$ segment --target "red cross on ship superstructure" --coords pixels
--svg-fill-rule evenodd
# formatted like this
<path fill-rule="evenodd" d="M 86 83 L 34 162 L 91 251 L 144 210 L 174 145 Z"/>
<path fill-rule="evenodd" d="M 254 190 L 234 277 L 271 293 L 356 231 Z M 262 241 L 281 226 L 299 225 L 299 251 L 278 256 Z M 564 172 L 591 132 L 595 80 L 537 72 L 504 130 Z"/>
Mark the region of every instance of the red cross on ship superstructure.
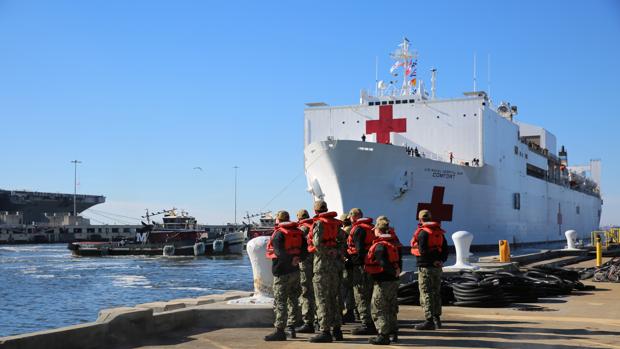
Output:
<path fill-rule="evenodd" d="M 422 210 L 429 210 L 431 213 L 432 220 L 436 222 L 447 221 L 452 221 L 453 204 L 444 204 L 443 202 L 445 187 L 441 186 L 434 186 L 432 193 L 432 198 L 430 203 L 418 203 L 416 216 Z"/>
<path fill-rule="evenodd" d="M 366 121 L 366 134 L 377 133 L 376 139 L 377 143 L 382 143 L 386 144 L 390 143 L 390 136 L 392 132 L 400 133 L 402 132 L 406 132 L 406 118 L 393 119 L 393 105 L 383 105 L 379 107 L 379 120 L 370 120 Z"/>

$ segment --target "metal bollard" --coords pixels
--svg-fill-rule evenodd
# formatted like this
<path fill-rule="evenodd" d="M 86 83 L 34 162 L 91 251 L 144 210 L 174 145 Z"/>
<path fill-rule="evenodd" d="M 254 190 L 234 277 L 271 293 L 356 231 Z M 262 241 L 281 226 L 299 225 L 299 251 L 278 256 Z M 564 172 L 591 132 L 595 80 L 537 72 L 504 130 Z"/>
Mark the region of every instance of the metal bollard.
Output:
<path fill-rule="evenodd" d="M 510 262 L 510 251 L 509 244 L 507 240 L 499 240 L 499 254 L 500 262 Z"/>
<path fill-rule="evenodd" d="M 600 267 L 602 264 L 602 244 L 600 235 L 597 235 L 596 238 L 596 267 Z"/>

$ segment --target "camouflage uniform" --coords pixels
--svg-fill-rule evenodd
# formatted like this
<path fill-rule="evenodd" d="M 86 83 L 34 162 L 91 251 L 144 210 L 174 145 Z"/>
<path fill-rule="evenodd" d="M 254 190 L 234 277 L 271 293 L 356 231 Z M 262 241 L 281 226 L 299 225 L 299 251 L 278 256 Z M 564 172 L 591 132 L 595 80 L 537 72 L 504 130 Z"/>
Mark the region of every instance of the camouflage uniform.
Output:
<path fill-rule="evenodd" d="M 300 298 L 302 319 L 305 324 L 312 325 L 314 324 L 316 312 L 316 307 L 313 280 L 313 272 L 314 254 L 311 253 L 299 264 L 300 268 L 301 296 Z M 304 232 L 304 238 L 306 238 L 309 230 L 307 227 L 303 226 L 299 228 Z"/>
<path fill-rule="evenodd" d="M 441 282 L 442 268 L 436 267 L 418 267 L 418 276 L 420 296 L 420 303 L 425 313 L 426 319 L 431 319 L 435 317 L 441 316 L 442 303 L 441 294 Z"/>
<path fill-rule="evenodd" d="M 398 310 L 397 292 L 399 285 L 399 281 L 385 281 L 381 282 L 375 282 L 372 294 L 371 306 L 372 308 L 372 318 L 379 334 L 392 334 L 397 332 L 398 328 L 397 316 Z"/>
<path fill-rule="evenodd" d="M 300 293 L 300 272 L 294 272 L 279 276 L 274 276 L 273 286 L 274 300 L 274 309 L 275 317 L 274 328 L 284 328 L 287 326 L 293 326 L 295 322 L 295 314 L 299 313 L 300 311 L 298 300 Z M 290 305 L 292 313 L 289 313 L 287 309 Z"/>
<path fill-rule="evenodd" d="M 350 271 L 352 275 L 352 279 L 355 302 L 360 318 L 363 324 L 372 325 L 371 310 L 370 308 L 373 291 L 373 281 L 369 274 L 364 271 L 362 266 L 354 266 Z"/>
<path fill-rule="evenodd" d="M 319 325 L 322 331 L 329 331 L 334 327 L 340 327 L 342 322 L 341 306 L 339 304 L 341 299 L 340 294 L 341 271 L 343 267 L 340 253 L 341 245 L 334 248 L 323 246 L 321 243 L 324 227 L 322 221 L 316 221 L 313 230 L 313 243 L 316 248 L 313 269 L 314 274 L 313 279 L 316 303 L 317 307 L 317 314 Z M 338 244 L 342 243 L 339 238 L 337 240 Z"/>

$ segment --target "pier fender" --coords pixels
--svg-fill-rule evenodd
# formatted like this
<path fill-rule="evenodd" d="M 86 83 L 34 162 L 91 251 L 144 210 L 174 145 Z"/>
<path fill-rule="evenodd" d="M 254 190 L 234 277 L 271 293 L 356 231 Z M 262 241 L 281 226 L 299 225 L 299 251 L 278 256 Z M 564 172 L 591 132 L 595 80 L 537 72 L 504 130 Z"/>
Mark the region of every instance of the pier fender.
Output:
<path fill-rule="evenodd" d="M 175 248 L 174 245 L 165 245 L 163 249 L 163 256 L 174 256 L 175 252 Z"/>
<path fill-rule="evenodd" d="M 451 235 L 453 241 L 456 252 L 456 262 L 454 265 L 442 268 L 445 271 L 449 271 L 468 270 L 479 269 L 479 267 L 469 263 L 470 251 L 470 247 L 475 235 L 467 231 L 458 231 Z"/>
<path fill-rule="evenodd" d="M 565 249 L 563 250 L 578 250 L 577 245 L 577 239 L 578 235 L 576 231 L 574 230 L 568 230 L 565 232 L 565 236 L 567 241 L 567 245 Z"/>
<path fill-rule="evenodd" d="M 197 242 L 199 243 L 195 243 L 193 247 L 194 256 L 201 256 L 205 255 L 205 244 L 202 242 Z"/>
<path fill-rule="evenodd" d="M 213 251 L 216 253 L 222 253 L 224 250 L 224 240 L 220 239 L 217 239 L 213 241 Z"/>
<path fill-rule="evenodd" d="M 266 257 L 267 244 L 268 244 L 270 236 L 260 236 L 250 240 L 247 244 L 247 252 L 252 266 L 254 286 L 254 292 L 252 297 L 239 298 L 228 302 L 230 304 L 239 304 L 256 305 L 273 304 L 273 276 L 271 268 L 272 266 L 272 261 Z"/>

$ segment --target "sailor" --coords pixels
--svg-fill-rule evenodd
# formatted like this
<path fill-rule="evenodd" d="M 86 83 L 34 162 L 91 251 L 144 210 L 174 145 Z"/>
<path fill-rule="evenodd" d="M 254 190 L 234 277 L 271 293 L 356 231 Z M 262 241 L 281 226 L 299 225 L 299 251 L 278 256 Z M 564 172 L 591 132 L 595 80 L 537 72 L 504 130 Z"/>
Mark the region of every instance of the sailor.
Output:
<path fill-rule="evenodd" d="M 305 259 L 301 260 L 299 265 L 300 269 L 301 295 L 300 299 L 303 325 L 297 328 L 295 332 L 302 333 L 314 333 L 315 329 L 314 325 L 316 312 L 316 308 L 313 281 L 313 268 L 314 254 L 308 253 Z M 297 212 L 299 228 L 303 233 L 304 241 L 307 241 L 308 235 L 312 226 L 313 219 L 309 218 L 308 210 L 302 209 Z"/>
<path fill-rule="evenodd" d="M 374 229 L 375 240 L 368 251 L 365 257 L 364 269 L 370 276 L 373 282 L 373 287 L 371 303 L 372 318 L 379 336 L 370 338 L 369 343 L 376 345 L 388 345 L 392 342 L 398 342 L 398 324 L 397 320 L 398 308 L 397 292 L 399 285 L 399 277 L 402 266 L 402 261 L 400 249 L 394 238 L 395 235 L 390 233 L 389 220 L 383 216 L 377 219 Z"/>
<path fill-rule="evenodd" d="M 314 253 L 313 278 L 318 320 L 321 332 L 310 338 L 310 342 L 321 343 L 333 342 L 331 340 L 342 340 L 340 307 L 339 303 L 341 261 L 339 234 L 343 233 L 340 227 L 342 222 L 335 218 L 338 214 L 334 212 L 328 212 L 327 205 L 322 199 L 314 203 L 315 215 L 312 228 L 308 237 L 308 251 Z"/>
<path fill-rule="evenodd" d="M 442 310 L 441 289 L 441 279 L 443 263 L 447 260 L 448 254 L 448 244 L 439 223 L 432 221 L 431 212 L 427 210 L 421 210 L 418 215 L 419 223 L 411 241 L 411 253 L 417 257 L 418 276 L 420 296 L 420 302 L 425 314 L 425 321 L 415 326 L 416 330 L 432 330 L 441 328 L 441 322 L 440 318 Z"/>
<path fill-rule="evenodd" d="M 344 242 L 342 245 L 343 249 L 341 252 L 344 257 L 341 286 L 341 296 L 343 301 L 338 303 L 345 308 L 340 310 L 345 312 L 342 317 L 343 324 L 349 322 L 355 322 L 355 301 L 353 287 L 350 258 L 346 248 L 347 247 L 346 242 L 348 235 L 351 229 L 351 221 L 348 214 L 344 213 L 340 216 L 340 220 L 343 222 L 342 229 L 343 233 L 341 237 Z"/>
<path fill-rule="evenodd" d="M 370 303 L 372 295 L 373 284 L 369 274 L 364 271 L 364 260 L 375 239 L 374 227 L 372 224 L 372 218 L 367 218 L 363 217 L 362 209 L 354 208 L 350 210 L 349 215 L 352 225 L 347 241 L 347 250 L 351 267 L 350 271 L 353 284 L 355 303 L 362 325 L 351 330 L 353 335 L 369 335 L 377 333 L 376 329 L 371 316 Z"/>
<path fill-rule="evenodd" d="M 291 338 L 296 338 L 294 323 L 295 319 L 295 313 L 300 312 L 298 301 L 300 294 L 300 281 L 299 262 L 307 255 L 307 244 L 303 239 L 303 232 L 297 228 L 298 224 L 290 221 L 288 212 L 284 211 L 279 211 L 276 216 L 277 225 L 276 226 L 267 247 L 267 258 L 272 259 L 272 271 L 274 276 L 273 285 L 275 322 L 274 323 L 275 331 L 264 337 L 265 341 L 282 341 L 286 340 L 285 326 L 288 326 Z M 292 314 L 288 314 L 287 305 L 291 299 L 293 304 Z"/>

